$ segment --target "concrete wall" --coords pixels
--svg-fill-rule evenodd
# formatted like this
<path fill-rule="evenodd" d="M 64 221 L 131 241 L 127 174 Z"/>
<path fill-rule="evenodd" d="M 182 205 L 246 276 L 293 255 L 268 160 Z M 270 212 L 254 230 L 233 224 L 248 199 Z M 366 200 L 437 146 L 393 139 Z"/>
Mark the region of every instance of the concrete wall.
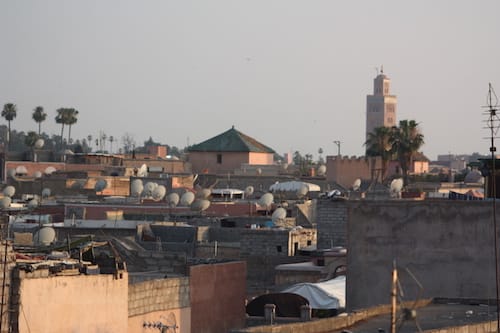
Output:
<path fill-rule="evenodd" d="M 191 332 L 191 315 L 189 289 L 189 278 L 185 277 L 178 278 L 158 279 L 129 285 L 128 294 L 128 311 L 129 315 L 128 322 L 128 333 L 140 333 L 144 332 L 143 323 L 160 322 L 165 325 L 172 325 L 175 323 L 178 327 L 176 332 L 183 333 L 187 333 Z"/>
<path fill-rule="evenodd" d="M 20 308 L 18 322 L 18 332 L 42 333 L 51 332 L 55 333 L 59 332 L 86 333 L 93 332 L 100 333 L 127 332 L 128 303 L 127 296 L 128 279 L 126 273 L 122 273 L 122 278 L 116 278 L 112 275 L 92 275 L 60 276 L 36 278 L 26 278 L 24 271 L 19 271 L 19 300 Z M 41 273 L 45 270 L 38 270 L 34 273 Z"/>
<path fill-rule="evenodd" d="M 407 267 L 423 286 L 421 297 L 478 298 L 495 298 L 494 234 L 491 202 L 455 201 L 444 200 L 440 201 L 355 201 L 347 203 L 348 215 L 348 234 L 347 287 L 346 294 L 348 310 L 356 309 L 389 302 L 392 261 L 397 260 L 401 284 L 405 292 L 405 299 L 414 299 L 419 289 L 416 283 L 405 270 Z M 338 204 L 334 202 L 329 203 L 333 206 Z"/>
<path fill-rule="evenodd" d="M 246 315 L 245 310 L 246 282 L 246 263 L 238 261 L 225 263 L 205 265 L 190 266 L 190 288 L 191 296 L 190 301 L 192 314 L 191 331 L 198 333 L 220 333 L 229 332 L 230 330 L 244 327 Z"/>

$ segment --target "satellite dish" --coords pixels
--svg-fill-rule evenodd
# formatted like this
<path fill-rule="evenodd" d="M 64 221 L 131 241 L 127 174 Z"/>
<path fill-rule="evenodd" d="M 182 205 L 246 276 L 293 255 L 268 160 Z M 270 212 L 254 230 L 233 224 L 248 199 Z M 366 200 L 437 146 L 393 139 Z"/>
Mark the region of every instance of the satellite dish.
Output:
<path fill-rule="evenodd" d="M 85 186 L 85 180 L 76 180 L 71 184 L 71 188 L 76 190 L 81 189 L 83 189 Z M 98 183 L 94 184 L 97 185 L 97 184 Z"/>
<path fill-rule="evenodd" d="M 143 183 L 141 179 L 134 179 L 131 184 L 131 195 L 135 197 L 139 197 L 143 191 L 144 188 Z"/>
<path fill-rule="evenodd" d="M 178 194 L 174 192 L 172 193 L 171 193 L 167 196 L 166 200 L 169 207 L 176 207 L 178 204 L 180 199 Z"/>
<path fill-rule="evenodd" d="M 355 191 L 359 190 L 359 189 L 361 185 L 361 179 L 359 178 L 357 178 L 354 182 L 352 186 L 353 191 Z"/>
<path fill-rule="evenodd" d="M 266 194 L 262 195 L 258 201 L 258 204 L 261 206 L 266 207 L 267 210 L 269 207 L 273 202 L 274 198 L 272 194 L 270 193 L 264 193 Z"/>
<path fill-rule="evenodd" d="M 50 196 L 51 195 L 51 191 L 50 188 L 44 188 L 42 191 L 42 198 L 46 198 Z"/>
<path fill-rule="evenodd" d="M 40 138 L 36 140 L 34 146 L 37 149 L 41 149 L 44 145 L 44 140 Z"/>
<path fill-rule="evenodd" d="M 244 191 L 245 195 L 245 197 L 250 197 L 254 192 L 254 187 L 252 186 L 247 186 Z"/>
<path fill-rule="evenodd" d="M 390 188 L 390 192 L 394 194 L 398 194 L 401 192 L 403 185 L 403 179 L 401 178 L 396 178 L 391 181 Z"/>
<path fill-rule="evenodd" d="M 44 227 L 37 231 L 34 235 L 34 239 L 38 245 L 43 245 L 47 246 L 54 242 L 56 235 L 54 228 L 50 227 Z"/>
<path fill-rule="evenodd" d="M 16 167 L 16 171 L 15 171 L 17 175 L 26 175 L 28 172 L 27 168 L 23 165 L 19 165 L 21 166 Z"/>
<path fill-rule="evenodd" d="M 9 185 L 4 188 L 3 191 L 4 196 L 11 197 L 9 198 L 13 197 L 16 191 L 16 190 L 14 186 Z"/>
<path fill-rule="evenodd" d="M 326 174 L 326 170 L 327 170 L 325 165 L 320 165 L 317 170 L 317 175 L 322 176 L 324 176 Z"/>
<path fill-rule="evenodd" d="M 190 205 L 191 210 L 201 212 L 207 209 L 210 205 L 210 201 L 205 199 L 197 199 Z"/>
<path fill-rule="evenodd" d="M 302 198 L 305 197 L 309 190 L 308 186 L 304 184 L 297 190 L 297 192 L 296 193 L 298 198 Z"/>
<path fill-rule="evenodd" d="M 12 178 L 14 178 L 16 175 L 16 169 L 9 169 L 7 173 L 8 176 Z"/>
<path fill-rule="evenodd" d="M 283 171 L 286 171 L 288 169 L 289 165 L 288 163 L 283 163 L 281 166 Z"/>
<path fill-rule="evenodd" d="M 96 192 L 101 192 L 105 189 L 107 185 L 107 181 L 103 179 L 99 179 L 95 184 L 94 188 Z"/>
<path fill-rule="evenodd" d="M 34 177 L 37 178 L 41 178 L 42 176 L 42 172 L 41 171 L 37 171 L 34 173 Z"/>
<path fill-rule="evenodd" d="M 138 169 L 137 173 L 137 177 L 146 177 L 148 173 L 148 168 L 146 164 L 142 164 L 142 166 Z"/>
<path fill-rule="evenodd" d="M 256 174 L 260 176 L 262 173 L 262 169 L 261 168 L 257 168 L 256 170 Z"/>
<path fill-rule="evenodd" d="M 56 171 L 57 171 L 54 167 L 50 166 L 46 168 L 44 172 L 46 175 L 50 175 Z"/>
<path fill-rule="evenodd" d="M 198 191 L 197 190 L 196 196 L 197 198 L 202 199 L 208 199 L 211 194 L 211 190 L 209 189 L 202 189 Z"/>
<path fill-rule="evenodd" d="M 286 217 L 287 213 L 285 209 L 281 207 L 279 207 L 273 212 L 272 217 L 271 216 L 273 222 L 276 224 L 276 222 L 281 221 L 283 221 Z"/>
<path fill-rule="evenodd" d="M 5 209 L 10 207 L 12 200 L 10 197 L 7 196 L 0 199 L 0 208 Z"/>
<path fill-rule="evenodd" d="M 165 186 L 161 185 L 157 185 L 155 189 L 153 191 L 152 195 L 154 200 L 158 201 L 163 199 L 165 197 L 166 191 L 166 190 Z"/>
<path fill-rule="evenodd" d="M 159 185 L 153 182 L 147 182 L 144 186 L 143 191 L 143 195 L 146 197 L 151 197 L 153 194 L 154 189 Z"/>
<path fill-rule="evenodd" d="M 33 209 L 37 207 L 38 207 L 39 203 L 37 199 L 33 199 L 28 202 L 28 207 L 29 209 Z"/>
<path fill-rule="evenodd" d="M 195 198 L 195 194 L 192 192 L 188 191 L 181 196 L 180 201 L 181 206 L 190 206 L 193 202 Z"/>

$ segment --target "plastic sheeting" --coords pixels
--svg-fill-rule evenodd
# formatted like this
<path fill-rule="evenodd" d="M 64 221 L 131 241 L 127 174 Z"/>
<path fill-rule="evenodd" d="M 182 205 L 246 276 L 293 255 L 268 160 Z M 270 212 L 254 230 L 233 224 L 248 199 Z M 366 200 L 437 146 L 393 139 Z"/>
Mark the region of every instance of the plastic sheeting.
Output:
<path fill-rule="evenodd" d="M 334 279 L 317 283 L 300 283 L 292 286 L 282 291 L 285 293 L 293 293 L 301 296 L 307 299 L 312 309 L 337 309 L 345 307 L 345 290 L 346 280 L 345 276 L 339 276 Z"/>

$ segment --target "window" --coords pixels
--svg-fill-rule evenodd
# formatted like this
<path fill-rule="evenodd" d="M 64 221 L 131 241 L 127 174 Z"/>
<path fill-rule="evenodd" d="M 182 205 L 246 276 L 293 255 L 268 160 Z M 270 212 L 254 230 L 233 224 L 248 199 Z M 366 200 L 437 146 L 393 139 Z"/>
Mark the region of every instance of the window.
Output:
<path fill-rule="evenodd" d="M 222 164 L 222 154 L 217 154 L 217 164 Z"/>

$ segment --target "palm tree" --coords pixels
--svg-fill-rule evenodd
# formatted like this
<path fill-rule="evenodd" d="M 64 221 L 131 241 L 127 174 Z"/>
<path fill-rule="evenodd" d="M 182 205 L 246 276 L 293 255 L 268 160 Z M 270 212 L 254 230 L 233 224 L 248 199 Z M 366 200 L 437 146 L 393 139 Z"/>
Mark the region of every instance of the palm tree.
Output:
<path fill-rule="evenodd" d="M 38 123 L 38 134 L 40 137 L 41 133 L 41 123 L 46 120 L 47 115 L 44 111 L 44 108 L 41 106 L 37 106 L 33 111 L 32 117 L 35 122 Z"/>
<path fill-rule="evenodd" d="M 15 104 L 11 103 L 6 103 L 8 104 L 5 104 L 1 114 L 2 118 L 3 117 L 7 120 L 8 124 L 8 133 L 7 142 L 9 149 L 10 147 L 11 125 L 11 121 L 17 116 L 17 108 Z"/>
<path fill-rule="evenodd" d="M 39 136 L 36 132 L 32 131 L 29 131 L 25 137 L 24 141 L 25 145 L 29 148 L 32 156 L 32 160 L 34 161 L 35 160 L 35 156 L 34 151 L 35 145 L 39 137 Z"/>
<path fill-rule="evenodd" d="M 111 135 L 108 139 L 110 142 L 110 153 L 112 154 L 113 152 L 112 147 L 114 140 L 114 136 Z"/>
<path fill-rule="evenodd" d="M 399 122 L 399 127 L 395 128 L 392 139 L 393 148 L 401 167 L 405 185 L 408 185 L 408 180 L 409 168 L 412 164 L 413 158 L 420 148 L 424 143 L 424 137 L 421 133 L 417 122 L 413 120 L 403 120 Z"/>
<path fill-rule="evenodd" d="M 64 127 L 66 125 L 70 126 L 69 127 L 68 141 L 70 140 L 71 132 L 71 126 L 77 122 L 77 119 L 78 111 L 73 108 L 60 108 L 56 110 L 57 114 L 55 118 L 56 123 L 61 124 L 61 134 L 60 139 L 61 147 L 60 145 L 61 151 L 64 147 L 63 141 Z"/>
<path fill-rule="evenodd" d="M 393 155 L 392 146 L 392 140 L 394 132 L 394 129 L 389 127 L 376 127 L 373 132 L 368 134 L 368 138 L 364 145 L 366 146 L 366 155 L 371 157 L 375 157 L 379 156 L 381 160 L 381 169 L 380 180 L 383 184 L 386 175 L 388 162 L 389 162 Z M 373 162 L 372 171 L 372 179 L 374 176 L 374 166 L 375 162 Z"/>

